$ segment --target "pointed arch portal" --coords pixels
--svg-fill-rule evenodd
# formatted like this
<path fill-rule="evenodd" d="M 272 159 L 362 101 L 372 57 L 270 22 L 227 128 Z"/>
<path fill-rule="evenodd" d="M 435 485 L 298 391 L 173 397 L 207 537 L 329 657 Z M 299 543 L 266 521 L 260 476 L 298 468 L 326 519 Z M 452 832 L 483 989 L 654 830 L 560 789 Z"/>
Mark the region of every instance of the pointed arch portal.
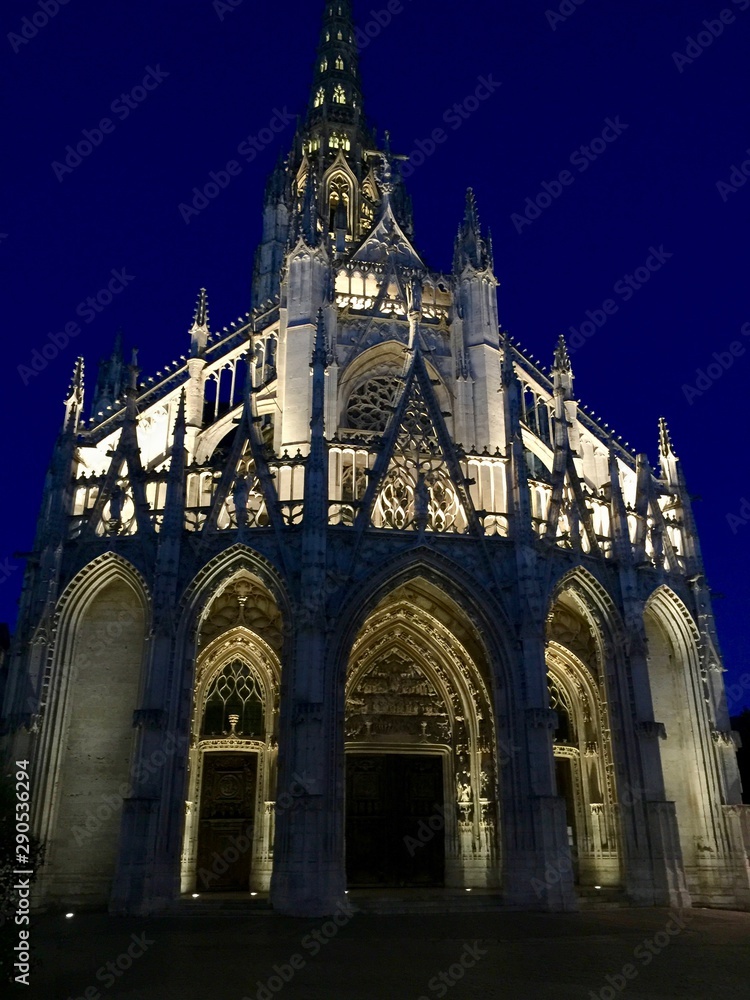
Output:
<path fill-rule="evenodd" d="M 361 629 L 351 651 L 346 680 L 346 859 L 348 883 L 355 886 L 487 886 L 495 884 L 498 863 L 497 772 L 495 731 L 487 668 L 477 645 L 471 651 L 445 623 L 461 614 L 443 594 L 438 596 L 420 580 L 399 587 L 375 608 Z"/>
<path fill-rule="evenodd" d="M 242 568 L 221 583 L 199 620 L 197 665 L 194 685 L 181 877 L 182 892 L 241 892 L 267 890 L 270 883 L 274 830 L 272 805 L 275 795 L 282 630 L 281 615 L 273 596 L 250 571 Z"/>

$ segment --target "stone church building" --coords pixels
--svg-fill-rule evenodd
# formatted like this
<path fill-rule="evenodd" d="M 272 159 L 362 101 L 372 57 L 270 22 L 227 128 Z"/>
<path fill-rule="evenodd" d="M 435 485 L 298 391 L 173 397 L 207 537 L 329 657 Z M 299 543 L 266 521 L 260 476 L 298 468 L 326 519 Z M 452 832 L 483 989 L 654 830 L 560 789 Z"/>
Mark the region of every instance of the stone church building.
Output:
<path fill-rule="evenodd" d="M 452 273 L 433 272 L 420 255 L 400 160 L 366 123 L 350 0 L 328 0 L 309 105 L 289 155 L 268 180 L 250 312 L 227 329 L 211 328 L 206 291 L 201 290 L 184 356 L 147 381 L 118 344 L 85 405 L 83 360 L 77 363 L 47 480 L 34 550 L 28 565 L 2 711 L 11 752 L 33 761 L 34 830 L 49 845 L 38 888 L 41 906 L 108 906 L 114 913 L 151 913 L 197 893 L 257 893 L 284 914 L 333 913 L 349 888 L 492 890 L 505 905 L 565 910 L 599 890 L 635 905 L 750 907 L 750 808 L 743 805 L 710 598 L 684 474 L 665 422 L 659 427 L 660 467 L 630 450 L 577 400 L 567 346 L 550 344 L 551 369 L 540 368 L 499 326 L 494 254 L 470 191 L 458 229 Z"/>

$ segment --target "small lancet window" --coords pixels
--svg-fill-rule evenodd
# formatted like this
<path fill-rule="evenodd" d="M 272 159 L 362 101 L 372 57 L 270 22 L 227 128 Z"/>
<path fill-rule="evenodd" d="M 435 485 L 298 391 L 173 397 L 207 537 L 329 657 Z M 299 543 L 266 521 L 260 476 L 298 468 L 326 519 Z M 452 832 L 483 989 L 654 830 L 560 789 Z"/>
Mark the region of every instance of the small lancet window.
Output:
<path fill-rule="evenodd" d="M 343 71 L 345 67 L 343 58 L 339 55 L 336 59 L 335 66 L 336 70 Z"/>
<path fill-rule="evenodd" d="M 343 34 L 339 29 L 338 35 L 338 37 L 337 35 L 339 41 L 343 41 Z"/>
<path fill-rule="evenodd" d="M 323 105 L 325 98 L 325 92 L 323 88 L 319 88 L 317 92 L 315 97 L 314 106 L 319 107 Z"/>
<path fill-rule="evenodd" d="M 321 62 L 320 70 L 321 68 L 321 72 L 326 72 L 328 68 L 328 61 L 329 60 L 325 59 Z"/>
<path fill-rule="evenodd" d="M 334 90 L 333 99 L 335 103 L 343 105 L 347 103 L 346 93 L 342 85 L 337 85 Z"/>

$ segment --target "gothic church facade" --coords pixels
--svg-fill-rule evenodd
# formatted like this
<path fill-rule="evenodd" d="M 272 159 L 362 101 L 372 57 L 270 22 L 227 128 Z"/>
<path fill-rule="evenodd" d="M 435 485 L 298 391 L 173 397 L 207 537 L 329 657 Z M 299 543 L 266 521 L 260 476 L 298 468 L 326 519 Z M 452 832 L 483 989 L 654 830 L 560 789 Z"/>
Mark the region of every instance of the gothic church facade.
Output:
<path fill-rule="evenodd" d="M 681 464 L 662 421 L 658 470 L 595 420 L 575 398 L 570 358 L 562 341 L 545 371 L 500 329 L 492 247 L 469 191 L 450 275 L 430 270 L 416 247 L 410 201 L 395 158 L 366 125 L 350 0 L 328 0 L 308 110 L 289 155 L 268 181 L 250 312 L 223 332 L 211 329 L 206 292 L 200 291 L 186 356 L 146 382 L 118 348 L 99 372 L 91 417 L 85 415 L 83 361 L 76 367 L 46 485 L 33 557 L 29 560 L 3 710 L 12 753 L 33 760 L 36 833 L 49 845 L 38 893 L 40 905 L 108 906 L 115 913 L 154 913 L 195 892 L 266 892 L 277 911 L 329 915 L 356 886 L 492 889 L 508 905 L 569 910 L 597 886 L 636 905 L 749 907 L 750 808 L 743 805 L 708 586 Z"/>

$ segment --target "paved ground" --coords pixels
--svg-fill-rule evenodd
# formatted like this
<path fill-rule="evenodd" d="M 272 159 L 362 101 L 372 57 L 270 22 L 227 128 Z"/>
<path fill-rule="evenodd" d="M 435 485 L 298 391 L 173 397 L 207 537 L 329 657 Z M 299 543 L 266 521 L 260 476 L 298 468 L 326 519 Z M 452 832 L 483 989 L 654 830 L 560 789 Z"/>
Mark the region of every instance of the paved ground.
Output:
<path fill-rule="evenodd" d="M 555 915 L 497 912 L 438 915 L 378 916 L 340 913 L 339 923 L 291 919 L 263 913 L 228 917 L 180 916 L 138 921 L 83 914 L 70 920 L 55 916 L 39 918 L 33 931 L 41 964 L 34 972 L 32 987 L 21 994 L 39 1000 L 267 1000 L 278 995 L 287 1000 L 492 1000 L 496 998 L 560 1000 L 592 999 L 659 1000 L 681 997 L 687 1000 L 750 999 L 750 914 L 702 910 L 687 911 L 682 929 L 667 910 L 617 910 Z"/>

